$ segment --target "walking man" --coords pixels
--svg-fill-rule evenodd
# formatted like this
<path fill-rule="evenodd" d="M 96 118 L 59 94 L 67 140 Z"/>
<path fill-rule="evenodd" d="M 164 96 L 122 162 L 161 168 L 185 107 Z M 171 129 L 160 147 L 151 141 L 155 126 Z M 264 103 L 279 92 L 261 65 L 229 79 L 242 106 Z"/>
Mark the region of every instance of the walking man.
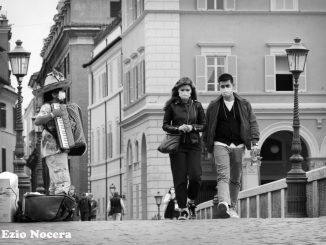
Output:
<path fill-rule="evenodd" d="M 122 216 L 125 212 L 125 208 L 123 200 L 120 197 L 117 191 L 113 194 L 113 196 L 108 203 L 107 211 L 110 217 L 111 216 L 112 216 L 112 220 L 115 221 L 120 221 Z"/>
<path fill-rule="evenodd" d="M 255 115 L 249 102 L 234 92 L 234 84 L 232 75 L 225 73 L 218 78 L 219 86 L 221 93 L 218 97 L 209 104 L 206 114 L 206 128 L 203 134 L 203 139 L 208 152 L 208 159 L 214 157 L 217 173 L 217 195 L 213 198 L 218 200 L 217 214 L 219 218 L 239 217 L 236 211 L 236 206 L 241 184 L 242 164 L 245 148 L 249 150 L 258 151 L 259 130 Z"/>

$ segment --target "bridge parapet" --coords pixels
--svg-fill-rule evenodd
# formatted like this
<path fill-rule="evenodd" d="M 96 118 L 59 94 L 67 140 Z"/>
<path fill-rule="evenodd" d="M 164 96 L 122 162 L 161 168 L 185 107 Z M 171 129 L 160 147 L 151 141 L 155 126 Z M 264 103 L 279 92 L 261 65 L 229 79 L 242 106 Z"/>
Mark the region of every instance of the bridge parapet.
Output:
<path fill-rule="evenodd" d="M 239 193 L 238 212 L 241 218 L 282 218 L 287 217 L 287 189 L 286 178 L 266 184 L 249 189 L 244 190 Z M 306 199 L 306 211 L 307 217 L 315 217 L 326 216 L 326 167 L 322 167 L 307 172 Z M 197 217 L 200 219 L 210 219 L 215 218 L 216 208 L 212 200 L 199 204 L 197 208 Z"/>

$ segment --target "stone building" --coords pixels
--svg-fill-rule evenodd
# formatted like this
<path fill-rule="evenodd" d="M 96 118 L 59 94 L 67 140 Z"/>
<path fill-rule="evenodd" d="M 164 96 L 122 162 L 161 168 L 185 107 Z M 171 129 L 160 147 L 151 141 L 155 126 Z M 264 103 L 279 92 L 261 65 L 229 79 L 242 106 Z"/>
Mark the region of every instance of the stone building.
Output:
<path fill-rule="evenodd" d="M 16 125 L 16 111 L 15 106 L 17 99 L 17 94 L 14 87 L 11 84 L 10 78 L 9 61 L 7 53 L 10 51 L 10 46 L 9 41 L 11 38 L 11 28 L 8 24 L 8 20 L 6 14 L 2 11 L 0 5 L 0 172 L 8 171 L 13 173 L 13 166 L 14 154 L 16 139 L 16 131 L 15 133 Z"/>
<path fill-rule="evenodd" d="M 38 75 L 31 84 L 31 86 L 43 86 L 45 76 L 54 69 L 60 71 L 66 78 L 72 82 L 70 87 L 67 92 L 67 101 L 71 101 L 78 104 L 81 108 L 83 124 L 86 136 L 88 125 L 88 114 L 87 110 L 88 102 L 88 77 L 87 70 L 83 69 L 82 65 L 88 60 L 94 44 L 94 38 L 99 31 L 112 22 L 113 18 L 110 16 L 114 13 L 116 1 L 100 0 L 59 0 L 57 7 L 58 13 L 53 17 L 54 23 L 51 28 L 48 36 L 44 40 L 44 44 L 41 53 L 43 59 L 43 63 Z M 88 192 L 88 172 L 87 153 L 80 157 L 70 157 L 69 162 L 72 184 L 76 186 L 76 192 Z M 42 103 L 41 98 L 36 98 L 37 104 L 35 113 L 37 113 Z"/>
<path fill-rule="evenodd" d="M 279 179 L 284 177 L 290 168 L 289 157 L 291 153 L 293 98 L 293 79 L 288 69 L 285 48 L 290 47 L 295 37 L 299 36 L 310 51 L 305 71 L 300 78 L 300 102 L 302 153 L 305 160 L 304 166 L 306 170 L 326 165 L 326 147 L 325 126 L 326 112 L 325 81 L 322 68 L 326 66 L 326 54 L 323 40 L 326 35 L 324 25 L 326 18 L 326 3 L 316 0 L 307 1 L 297 0 L 201 0 L 194 1 L 180 0 L 160 1 L 156 0 L 141 0 L 137 1 L 122 1 L 122 32 L 123 84 L 124 100 L 121 125 L 123 134 L 123 149 L 125 176 L 123 186 L 126 196 L 129 219 L 150 219 L 158 212 L 154 197 L 157 193 L 164 194 L 172 184 L 172 179 L 168 157 L 158 152 L 156 148 L 165 135 L 162 130 L 163 104 L 169 98 L 172 87 L 180 77 L 188 76 L 196 83 L 199 99 L 205 107 L 218 95 L 217 77 L 224 72 L 230 73 L 235 77 L 237 92 L 250 101 L 257 116 L 261 134 L 260 146 L 262 150 L 263 161 L 260 168 L 250 165 L 249 152 L 246 152 L 243 170 L 242 189 L 248 188 Z M 216 182 L 213 162 L 207 161 L 203 151 L 203 176 L 202 193 L 198 201 L 208 200 L 214 195 Z"/>

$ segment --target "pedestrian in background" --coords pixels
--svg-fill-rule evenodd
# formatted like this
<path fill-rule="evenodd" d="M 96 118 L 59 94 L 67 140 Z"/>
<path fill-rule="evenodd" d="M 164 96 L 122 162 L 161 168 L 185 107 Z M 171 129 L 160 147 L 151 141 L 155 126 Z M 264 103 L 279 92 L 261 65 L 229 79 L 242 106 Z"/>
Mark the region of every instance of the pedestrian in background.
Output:
<path fill-rule="evenodd" d="M 180 209 L 180 213 L 179 220 L 184 220 L 189 218 L 189 213 L 192 218 L 194 218 L 196 214 L 196 210 L 195 200 L 200 189 L 202 172 L 201 165 L 201 141 L 199 133 L 203 131 L 205 126 L 205 114 L 202 105 L 197 99 L 196 89 L 192 81 L 186 77 L 182 77 L 175 85 L 172 89 L 172 93 L 171 97 L 166 103 L 164 107 L 163 130 L 172 134 L 181 134 L 180 143 L 177 153 L 169 154 L 173 179 L 176 195 L 177 202 Z"/>
<path fill-rule="evenodd" d="M 92 221 L 96 220 L 98 206 L 98 202 L 93 198 L 93 194 L 91 192 L 88 196 L 89 200 L 90 200 L 91 208 L 89 219 L 89 221 L 93 220 Z"/>
<path fill-rule="evenodd" d="M 82 193 L 81 199 L 79 200 L 78 204 L 78 208 L 80 213 L 81 219 L 81 221 L 88 221 L 89 219 L 90 214 L 91 210 L 91 204 L 89 199 L 86 194 L 87 193 Z"/>
<path fill-rule="evenodd" d="M 125 213 L 125 207 L 124 203 L 122 199 L 116 191 L 113 195 L 113 196 L 108 203 L 107 211 L 109 216 L 112 216 L 112 220 L 115 221 L 120 221 L 123 213 L 124 215 Z"/>
<path fill-rule="evenodd" d="M 73 185 L 71 185 L 69 189 L 68 194 L 70 197 L 74 198 L 75 201 L 75 205 L 72 210 L 71 220 L 75 221 L 79 220 L 78 210 L 78 206 L 79 198 L 75 191 L 75 186 Z"/>
<path fill-rule="evenodd" d="M 259 130 L 255 115 L 249 102 L 234 92 L 234 84 L 233 77 L 226 73 L 221 75 L 218 79 L 219 86 L 221 93 L 216 99 L 209 104 L 206 114 L 206 129 L 203 135 L 203 139 L 206 145 L 209 160 L 214 155 L 217 173 L 217 195 L 213 198 L 218 200 L 218 217 L 222 218 L 239 217 L 236 211 L 237 200 L 241 185 L 242 164 L 245 148 L 249 150 L 259 151 L 258 147 L 259 135 Z"/>
<path fill-rule="evenodd" d="M 166 206 L 164 214 L 164 218 L 167 219 L 176 219 L 179 217 L 180 211 L 178 207 L 177 201 L 176 198 L 175 191 L 174 187 L 171 187 L 164 197 L 163 202 Z"/>

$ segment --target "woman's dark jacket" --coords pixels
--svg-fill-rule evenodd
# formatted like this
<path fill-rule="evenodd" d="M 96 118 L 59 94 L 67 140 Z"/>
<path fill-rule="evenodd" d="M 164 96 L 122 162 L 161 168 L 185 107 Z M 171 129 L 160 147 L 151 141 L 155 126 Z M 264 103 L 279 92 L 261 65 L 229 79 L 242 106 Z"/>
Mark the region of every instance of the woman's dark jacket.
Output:
<path fill-rule="evenodd" d="M 180 146 L 179 150 L 201 150 L 201 142 L 199 132 L 203 132 L 206 124 L 204 110 L 200 102 L 191 99 L 186 103 L 184 103 L 179 100 L 173 102 L 166 106 L 163 121 L 163 130 L 169 133 L 173 134 L 177 134 L 181 133 L 181 137 Z M 178 127 L 184 124 L 192 125 L 193 129 L 191 132 L 185 133 L 179 131 Z"/>
<path fill-rule="evenodd" d="M 237 104 L 240 116 L 240 136 L 246 147 L 249 151 L 251 148 L 251 143 L 257 143 L 259 140 L 259 136 L 260 136 L 258 124 L 256 120 L 256 117 L 249 102 L 235 93 L 234 92 L 234 96 L 237 101 L 236 106 Z M 207 123 L 205 131 L 203 134 L 203 140 L 209 153 L 213 153 L 214 143 L 214 139 L 216 127 L 218 123 L 218 116 L 220 104 L 224 102 L 221 95 L 219 97 L 210 103 L 207 109 L 206 114 L 206 119 Z"/>

